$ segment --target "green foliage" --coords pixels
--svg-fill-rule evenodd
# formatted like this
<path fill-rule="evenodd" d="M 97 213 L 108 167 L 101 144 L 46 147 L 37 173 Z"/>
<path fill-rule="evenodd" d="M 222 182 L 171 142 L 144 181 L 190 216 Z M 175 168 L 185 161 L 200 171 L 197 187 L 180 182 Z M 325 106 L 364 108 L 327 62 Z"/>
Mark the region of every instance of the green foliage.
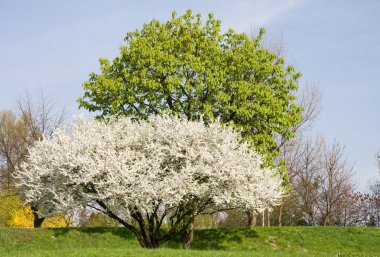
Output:
<path fill-rule="evenodd" d="M 16 256 L 20 257 L 27 256 L 56 256 L 60 257 L 75 256 L 80 257 L 89 256 L 110 257 L 133 256 L 208 256 L 235 256 L 239 257 L 248 256 L 349 256 L 377 256 L 380 251 L 379 239 L 380 235 L 380 228 L 364 228 L 356 227 L 352 228 L 334 227 L 258 227 L 254 229 L 242 228 L 217 229 L 213 230 L 196 230 L 194 235 L 193 250 L 187 251 L 180 249 L 180 244 L 171 241 L 162 248 L 153 250 L 142 249 L 131 233 L 126 228 L 87 228 L 53 229 L 24 229 L 6 228 L 0 229 L 0 256 Z"/>
<path fill-rule="evenodd" d="M 263 47 L 260 42 L 265 32 L 261 29 L 258 37 L 252 40 L 245 33 L 238 33 L 231 29 L 222 33 L 220 26 L 221 22 L 209 14 L 208 20 L 203 24 L 200 14 L 194 16 L 189 10 L 183 16 L 179 16 L 174 12 L 171 20 L 164 23 L 154 20 L 144 25 L 142 29 L 127 33 L 124 44 L 120 49 L 120 55 L 111 62 L 105 58 L 100 60 L 101 74 L 91 73 L 89 81 L 83 84 L 85 92 L 83 97 L 78 99 L 81 107 L 93 112 L 98 112 L 100 118 L 115 115 L 127 115 L 140 119 L 145 119 L 152 114 L 165 113 L 184 116 L 191 120 L 198 119 L 203 116 L 206 121 L 217 118 L 241 131 L 244 139 L 252 142 L 258 151 L 267 155 L 270 162 L 279 153 L 273 134 L 277 134 L 285 139 L 293 137 L 292 128 L 301 120 L 300 107 L 296 106 L 294 93 L 297 89 L 300 75 L 292 66 L 286 65 L 284 60 Z"/>

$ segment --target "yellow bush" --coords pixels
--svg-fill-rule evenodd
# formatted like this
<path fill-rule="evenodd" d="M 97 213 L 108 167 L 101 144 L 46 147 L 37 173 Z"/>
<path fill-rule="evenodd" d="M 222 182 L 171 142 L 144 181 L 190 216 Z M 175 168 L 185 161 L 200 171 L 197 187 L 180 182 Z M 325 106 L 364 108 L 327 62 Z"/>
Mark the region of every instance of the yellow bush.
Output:
<path fill-rule="evenodd" d="M 11 226 L 22 227 L 33 227 L 33 214 L 30 208 L 31 207 L 23 206 L 17 210 L 14 214 L 11 221 Z"/>
<path fill-rule="evenodd" d="M 20 208 L 14 213 L 14 214 L 11 221 L 11 226 L 20 227 L 33 227 L 33 214 L 31 208 L 28 206 L 24 206 Z M 63 214 L 57 214 L 44 220 L 43 224 L 42 225 L 43 228 L 51 228 L 68 227 L 69 223 Z"/>
<path fill-rule="evenodd" d="M 11 226 L 12 218 L 19 208 L 23 206 L 22 202 L 18 196 L 17 197 L 16 191 L 12 190 L 8 190 L 6 191 L 0 192 L 0 227 L 2 227 Z"/>
<path fill-rule="evenodd" d="M 42 227 L 47 228 L 55 228 L 66 227 L 70 226 L 70 223 L 66 217 L 62 214 L 57 214 L 44 220 Z"/>
<path fill-rule="evenodd" d="M 33 227 L 33 219 L 34 219 L 32 211 L 30 207 L 24 205 L 15 190 L 10 189 L 5 191 L 0 192 L 0 227 L 6 227 L 10 226 L 21 227 Z M 66 227 L 70 225 L 68 219 L 62 214 L 57 214 L 44 220 L 42 227 L 49 228 Z"/>

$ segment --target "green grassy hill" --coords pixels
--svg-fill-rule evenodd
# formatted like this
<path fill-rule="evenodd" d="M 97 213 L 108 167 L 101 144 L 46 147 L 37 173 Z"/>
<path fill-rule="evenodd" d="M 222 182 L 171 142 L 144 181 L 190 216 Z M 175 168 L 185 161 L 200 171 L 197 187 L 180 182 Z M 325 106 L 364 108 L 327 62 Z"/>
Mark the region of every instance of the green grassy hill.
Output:
<path fill-rule="evenodd" d="M 33 256 L 40 257 L 44 256 L 71 257 L 97 256 L 102 257 L 150 256 L 154 257 L 163 256 L 216 256 L 220 257 L 229 256 L 241 257 L 246 256 L 380 256 L 380 228 L 352 228 L 330 227 L 259 227 L 255 229 L 234 228 L 196 231 L 192 250 L 182 250 L 180 245 L 174 241 L 165 244 L 161 249 L 153 250 L 141 249 L 134 237 L 123 228 L 81 228 L 59 229 L 36 229 L 4 228 L 0 229 L 0 256 Z"/>

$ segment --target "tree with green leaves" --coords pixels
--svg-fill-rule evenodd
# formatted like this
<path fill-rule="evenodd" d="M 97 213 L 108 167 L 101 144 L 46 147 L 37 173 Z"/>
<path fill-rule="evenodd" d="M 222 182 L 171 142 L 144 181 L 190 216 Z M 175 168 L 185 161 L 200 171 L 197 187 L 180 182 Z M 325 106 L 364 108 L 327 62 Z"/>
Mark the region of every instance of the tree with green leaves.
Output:
<path fill-rule="evenodd" d="M 83 97 L 78 99 L 81 108 L 98 113 L 98 117 L 127 115 L 137 119 L 146 119 L 150 116 L 161 113 L 167 113 L 186 117 L 190 120 L 198 120 L 201 116 L 205 122 L 218 118 L 221 122 L 232 126 L 241 132 L 244 140 L 250 141 L 260 153 L 265 154 L 270 164 L 279 153 L 275 135 L 286 139 L 294 136 L 292 129 L 301 119 L 301 108 L 295 104 L 295 93 L 298 87 L 298 80 L 301 75 L 293 66 L 285 64 L 285 60 L 261 45 L 261 40 L 265 32 L 262 28 L 257 37 L 251 39 L 244 33 L 238 33 L 231 29 L 225 32 L 221 32 L 221 22 L 209 14 L 207 21 L 203 22 L 199 13 L 195 17 L 189 9 L 182 17 L 173 12 L 171 20 L 164 23 L 154 20 L 144 25 L 142 29 L 127 33 L 124 44 L 120 49 L 120 55 L 111 62 L 106 59 L 100 59 L 101 74 L 91 73 L 88 81 L 83 84 L 85 92 Z"/>

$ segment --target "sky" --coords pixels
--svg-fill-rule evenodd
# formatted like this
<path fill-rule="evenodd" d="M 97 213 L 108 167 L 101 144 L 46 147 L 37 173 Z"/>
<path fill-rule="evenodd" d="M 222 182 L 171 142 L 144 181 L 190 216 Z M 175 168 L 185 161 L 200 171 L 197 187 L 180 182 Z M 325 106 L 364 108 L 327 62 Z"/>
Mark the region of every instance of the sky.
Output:
<path fill-rule="evenodd" d="M 180 15 L 189 9 L 206 16 L 209 12 L 222 21 L 222 29 L 232 28 L 237 31 L 249 33 L 253 30 L 264 27 L 270 40 L 281 40 L 286 48 L 286 61 L 303 74 L 300 84 L 301 89 L 305 83 L 318 83 L 322 94 L 322 111 L 312 132 L 316 136 L 323 136 L 328 141 L 335 140 L 344 145 L 348 160 L 354 165 L 354 178 L 359 190 L 364 190 L 369 180 L 380 177 L 375 157 L 380 148 L 380 84 L 379 80 L 380 70 L 380 1 L 374 0 L 331 0 L 327 1 L 295 0 L 177 0 L 141 0 L 137 1 L 95 0 L 36 1 L 0 0 L 0 110 L 15 109 L 17 99 L 27 91 L 33 94 L 42 90 L 58 108 L 66 107 L 71 115 L 80 113 L 76 99 L 83 95 L 82 83 L 86 81 L 90 72 L 99 72 L 99 58 L 113 59 L 118 55 L 120 47 L 127 32 L 137 29 L 154 18 L 163 21 L 170 19 L 172 11 L 176 10 Z"/>

